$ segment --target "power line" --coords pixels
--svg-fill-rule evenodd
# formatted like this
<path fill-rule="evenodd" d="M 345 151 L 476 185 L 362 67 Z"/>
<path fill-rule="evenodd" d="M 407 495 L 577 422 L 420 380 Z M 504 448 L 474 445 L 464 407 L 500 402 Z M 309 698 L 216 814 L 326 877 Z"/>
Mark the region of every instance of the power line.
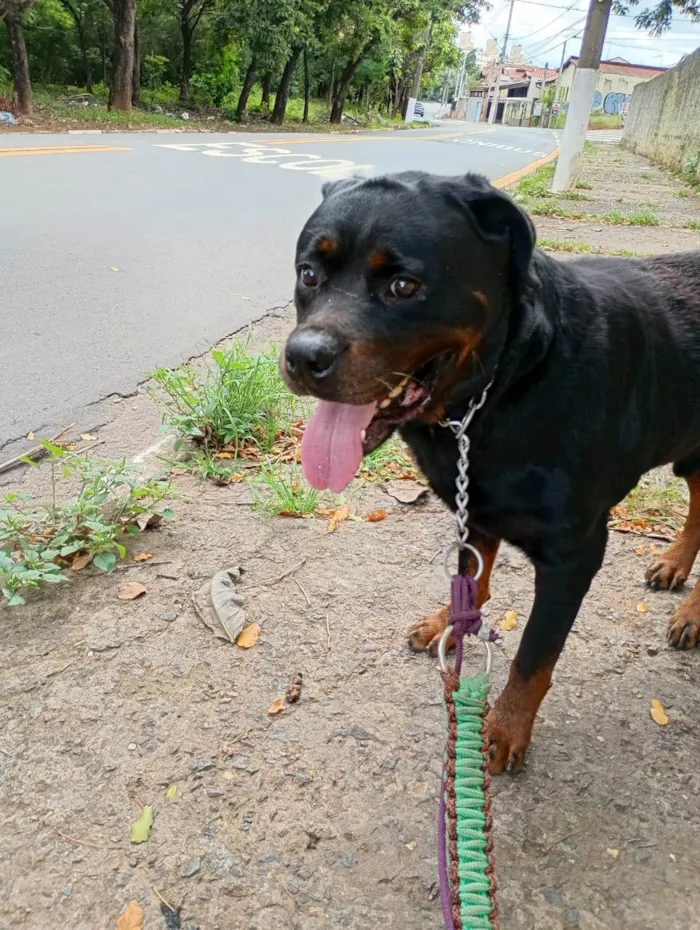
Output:
<path fill-rule="evenodd" d="M 552 20 L 545 25 L 546 26 L 541 27 L 533 32 L 524 36 L 518 37 L 519 42 L 532 36 L 537 34 L 555 23 L 559 19 L 567 13 L 572 11 L 574 7 L 577 0 L 574 0 L 574 4 L 569 7 L 565 9 L 557 16 Z"/>
<path fill-rule="evenodd" d="M 577 30 L 581 24 L 585 22 L 586 17 L 583 17 L 574 23 L 567 25 L 553 35 L 548 36 L 543 39 L 528 46 L 523 51 L 524 54 L 537 55 L 542 54 L 545 50 L 539 47 L 545 45 L 560 36 L 564 33 L 573 29 Z M 555 43 L 554 47 L 562 43 Z"/>

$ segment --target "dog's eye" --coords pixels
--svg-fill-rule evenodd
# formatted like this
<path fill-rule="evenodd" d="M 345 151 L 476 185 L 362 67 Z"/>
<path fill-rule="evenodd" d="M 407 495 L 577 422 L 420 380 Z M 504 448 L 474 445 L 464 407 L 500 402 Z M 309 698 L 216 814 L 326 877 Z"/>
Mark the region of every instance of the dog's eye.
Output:
<path fill-rule="evenodd" d="M 397 277 L 391 284 L 390 289 L 391 293 L 395 298 L 404 299 L 414 296 L 420 288 L 419 282 L 414 279 L 406 277 Z"/>
<path fill-rule="evenodd" d="M 308 265 L 302 265 L 299 270 L 299 279 L 304 286 L 313 288 L 317 286 L 318 282 L 317 276 L 312 266 L 307 264 Z"/>

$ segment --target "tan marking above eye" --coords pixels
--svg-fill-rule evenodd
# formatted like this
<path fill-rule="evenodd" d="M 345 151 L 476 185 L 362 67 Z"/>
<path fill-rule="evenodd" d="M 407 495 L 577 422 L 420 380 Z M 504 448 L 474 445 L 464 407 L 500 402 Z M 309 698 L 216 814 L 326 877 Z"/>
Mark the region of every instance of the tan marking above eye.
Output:
<path fill-rule="evenodd" d="M 329 237 L 323 237 L 316 243 L 316 250 L 321 254 L 326 255 L 330 255 L 338 251 L 339 245 L 337 241 Z"/>
<path fill-rule="evenodd" d="M 378 271 L 390 264 L 392 257 L 388 251 L 384 250 L 374 250 L 369 257 L 369 268 L 373 271 Z"/>

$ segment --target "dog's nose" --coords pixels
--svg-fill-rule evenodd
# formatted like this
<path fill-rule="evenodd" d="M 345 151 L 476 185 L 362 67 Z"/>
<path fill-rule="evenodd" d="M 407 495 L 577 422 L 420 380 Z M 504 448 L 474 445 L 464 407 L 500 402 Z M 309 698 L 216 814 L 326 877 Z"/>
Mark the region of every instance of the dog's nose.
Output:
<path fill-rule="evenodd" d="M 298 331 L 291 336 L 287 343 L 285 354 L 285 363 L 288 374 L 294 377 L 304 378 L 310 381 L 319 381 L 328 377 L 332 372 L 338 359 L 344 350 L 345 345 L 339 338 L 323 330 L 309 329 Z"/>

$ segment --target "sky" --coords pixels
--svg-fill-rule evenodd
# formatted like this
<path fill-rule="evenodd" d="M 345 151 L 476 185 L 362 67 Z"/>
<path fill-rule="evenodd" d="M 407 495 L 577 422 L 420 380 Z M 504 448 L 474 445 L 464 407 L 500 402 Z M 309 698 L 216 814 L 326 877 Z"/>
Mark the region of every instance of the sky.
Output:
<path fill-rule="evenodd" d="M 514 44 L 522 44 L 524 57 L 538 65 L 558 68 L 561 61 L 563 42 L 568 39 L 565 56 L 578 55 L 588 5 L 586 0 L 515 0 L 508 49 Z M 604 59 L 621 57 L 632 63 L 669 67 L 677 63 L 682 56 L 700 47 L 700 23 L 693 23 L 675 12 L 671 29 L 659 38 L 635 27 L 634 17 L 637 13 L 654 4 L 641 0 L 631 15 L 623 16 L 612 14 L 609 22 L 603 54 Z M 507 23 L 510 0 L 491 0 L 491 9 L 483 14 L 481 23 L 470 28 L 476 48 L 483 48 L 488 38 L 495 38 L 502 45 Z"/>

